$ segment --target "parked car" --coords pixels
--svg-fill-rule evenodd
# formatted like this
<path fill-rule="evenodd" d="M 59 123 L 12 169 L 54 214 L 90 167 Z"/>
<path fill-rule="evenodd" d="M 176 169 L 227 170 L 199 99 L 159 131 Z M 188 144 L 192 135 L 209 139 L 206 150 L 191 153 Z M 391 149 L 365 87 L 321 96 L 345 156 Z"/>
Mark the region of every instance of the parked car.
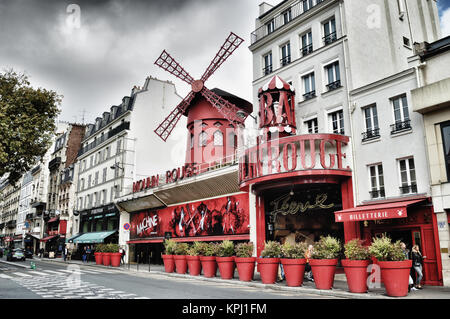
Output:
<path fill-rule="evenodd" d="M 13 261 L 18 260 L 25 261 L 26 257 L 25 258 L 24 251 L 21 249 L 12 249 L 14 250 L 10 250 L 7 255 L 7 261 Z"/>
<path fill-rule="evenodd" d="M 25 250 L 24 253 L 25 257 L 28 258 L 32 259 L 33 257 L 33 252 L 29 250 Z"/>

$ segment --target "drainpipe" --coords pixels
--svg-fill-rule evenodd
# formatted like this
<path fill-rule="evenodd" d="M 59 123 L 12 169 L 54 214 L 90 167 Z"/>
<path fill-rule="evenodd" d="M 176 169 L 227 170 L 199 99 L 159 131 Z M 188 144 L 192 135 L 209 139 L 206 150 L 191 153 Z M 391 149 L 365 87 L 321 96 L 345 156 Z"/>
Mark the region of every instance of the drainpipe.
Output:
<path fill-rule="evenodd" d="M 355 109 L 355 105 L 352 105 L 350 94 L 349 83 L 348 60 L 346 46 L 345 44 L 347 40 L 347 31 L 344 25 L 343 3 L 341 0 L 339 4 L 340 13 L 341 27 L 341 31 L 345 34 L 345 38 L 343 41 L 343 51 L 345 67 L 344 70 L 345 70 L 346 86 L 347 86 L 346 91 L 348 104 L 349 118 L 350 129 L 351 137 L 351 143 L 352 157 L 353 169 L 352 180 L 354 185 L 353 190 L 353 198 L 354 204 L 356 203 L 358 198 L 357 193 L 358 187 L 357 176 L 354 172 L 356 167 L 355 156 L 354 134 L 352 122 L 352 115 Z"/>

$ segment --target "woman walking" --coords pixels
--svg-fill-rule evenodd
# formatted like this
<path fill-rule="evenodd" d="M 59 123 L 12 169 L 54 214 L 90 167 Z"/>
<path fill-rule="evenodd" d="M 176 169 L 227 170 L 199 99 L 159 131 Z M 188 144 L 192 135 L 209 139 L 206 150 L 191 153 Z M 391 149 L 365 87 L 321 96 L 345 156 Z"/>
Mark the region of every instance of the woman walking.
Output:
<path fill-rule="evenodd" d="M 419 247 L 418 245 L 414 245 L 412 248 L 411 256 L 413 267 L 416 273 L 416 278 L 415 287 L 418 289 L 422 289 L 422 287 L 420 283 L 423 277 L 423 258 L 420 252 Z"/>

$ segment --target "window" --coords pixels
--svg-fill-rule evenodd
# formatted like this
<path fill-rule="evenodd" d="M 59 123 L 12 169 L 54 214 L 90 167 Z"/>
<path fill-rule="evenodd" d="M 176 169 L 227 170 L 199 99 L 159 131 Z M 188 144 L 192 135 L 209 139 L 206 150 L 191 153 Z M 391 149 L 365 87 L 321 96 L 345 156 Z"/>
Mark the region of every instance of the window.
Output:
<path fill-rule="evenodd" d="M 273 71 L 272 64 L 272 53 L 270 52 L 263 57 L 264 65 L 263 71 L 263 75 L 267 75 L 271 73 Z"/>
<path fill-rule="evenodd" d="M 99 172 L 97 172 L 99 171 L 95 172 L 95 176 L 94 185 L 97 185 L 98 183 L 99 176 Z"/>
<path fill-rule="evenodd" d="M 282 57 L 281 62 L 281 66 L 284 66 L 290 63 L 291 61 L 291 55 L 290 44 L 289 42 L 287 43 L 281 47 L 281 55 Z"/>
<path fill-rule="evenodd" d="M 90 159 L 90 167 L 93 167 L 94 160 L 94 156 L 91 156 Z"/>
<path fill-rule="evenodd" d="M 301 36 L 302 52 L 302 56 L 305 56 L 313 52 L 312 33 L 313 32 L 309 31 Z"/>
<path fill-rule="evenodd" d="M 345 134 L 344 128 L 344 124 L 343 111 L 341 110 L 329 114 L 331 120 L 332 132 L 335 134 Z"/>
<path fill-rule="evenodd" d="M 403 37 L 403 44 L 408 47 L 410 47 L 410 42 L 409 38 L 405 37 Z"/>
<path fill-rule="evenodd" d="M 104 160 L 107 160 L 110 156 L 110 147 L 107 147 L 105 151 L 104 152 Z"/>
<path fill-rule="evenodd" d="M 331 43 L 337 40 L 336 26 L 335 19 L 334 17 L 323 24 L 324 36 L 324 44 L 326 45 Z"/>
<path fill-rule="evenodd" d="M 282 13 L 283 19 L 284 24 L 285 24 L 289 23 L 292 19 L 292 13 L 290 7 L 289 9 L 285 11 Z"/>
<path fill-rule="evenodd" d="M 395 124 L 391 125 L 391 134 L 401 131 L 411 129 L 409 116 L 408 105 L 406 95 L 402 95 L 391 99 L 393 107 Z"/>
<path fill-rule="evenodd" d="M 381 164 L 377 164 L 379 165 L 375 165 L 369 166 L 370 181 L 370 185 L 371 191 L 370 189 L 371 198 L 373 199 L 378 198 L 385 197 L 384 182 L 383 172 L 383 168 Z"/>
<path fill-rule="evenodd" d="M 305 123 L 307 127 L 309 135 L 310 134 L 317 134 L 318 132 L 318 122 L 317 118 L 312 119 L 307 121 L 305 121 Z"/>
<path fill-rule="evenodd" d="M 81 190 L 84 190 L 85 186 L 85 180 L 83 177 L 81 180 Z"/>
<path fill-rule="evenodd" d="M 400 189 L 401 194 L 417 193 L 417 189 L 415 169 L 414 158 L 409 158 L 405 159 L 398 160 L 399 169 L 400 177 L 401 184 Z"/>
<path fill-rule="evenodd" d="M 102 181 L 103 183 L 106 182 L 107 176 L 107 168 L 104 168 L 103 171 Z"/>
<path fill-rule="evenodd" d="M 199 146 L 206 146 L 207 144 L 207 133 L 203 131 L 199 134 Z"/>
<path fill-rule="evenodd" d="M 363 137 L 363 141 L 370 139 L 379 137 L 379 129 L 378 122 L 377 109 L 375 104 L 370 106 L 363 108 L 363 115 L 364 113 L 366 131 L 362 133 Z"/>
<path fill-rule="evenodd" d="M 223 133 L 220 131 L 216 131 L 213 136 L 214 138 L 214 146 L 223 146 Z"/>
<path fill-rule="evenodd" d="M 107 200 L 107 191 L 105 188 L 102 192 L 102 204 L 106 204 Z"/>
<path fill-rule="evenodd" d="M 117 141 L 116 154 L 119 154 L 121 151 L 122 144 L 122 140 L 119 140 Z"/>
<path fill-rule="evenodd" d="M 273 19 L 271 20 L 266 24 L 266 28 L 267 34 L 269 34 L 273 32 L 275 28 L 275 24 Z"/>
<path fill-rule="evenodd" d="M 91 183 L 92 182 L 91 178 L 92 180 L 91 175 L 89 175 L 88 178 L 88 182 L 87 186 L 88 188 L 91 187 Z"/>
<path fill-rule="evenodd" d="M 302 0 L 303 8 L 303 10 L 304 12 L 310 10 L 313 6 L 313 0 Z"/>
<path fill-rule="evenodd" d="M 337 61 L 325 66 L 325 74 L 327 81 L 326 88 L 327 86 L 328 91 L 331 91 L 336 89 L 340 87 L 341 85 L 340 76 L 340 72 L 339 61 Z"/>
<path fill-rule="evenodd" d="M 314 72 L 311 73 L 302 77 L 302 80 L 304 88 L 304 92 L 303 96 L 305 100 L 311 99 L 312 98 L 316 96 L 315 85 L 315 76 Z"/>
<path fill-rule="evenodd" d="M 190 134 L 190 147 L 191 149 L 194 148 L 194 134 Z"/>
<path fill-rule="evenodd" d="M 446 122 L 441 124 L 442 140 L 444 155 L 445 163 L 447 174 L 447 182 L 450 178 L 450 122 Z"/>

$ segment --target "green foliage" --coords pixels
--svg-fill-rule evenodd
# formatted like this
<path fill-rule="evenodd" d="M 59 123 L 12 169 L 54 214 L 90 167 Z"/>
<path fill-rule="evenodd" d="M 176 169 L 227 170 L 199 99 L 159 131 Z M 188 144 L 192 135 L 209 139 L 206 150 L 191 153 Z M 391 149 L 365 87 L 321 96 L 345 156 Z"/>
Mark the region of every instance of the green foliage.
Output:
<path fill-rule="evenodd" d="M 315 243 L 313 249 L 311 259 L 334 259 L 338 257 L 341 250 L 341 244 L 339 240 L 333 237 L 329 236 L 324 237 L 322 236 L 319 241 Z"/>
<path fill-rule="evenodd" d="M 26 75 L 22 74 L 18 74 L 12 70 L 0 73 L 0 177 L 9 172 L 9 182 L 14 185 L 25 172 L 29 170 L 35 165 L 38 158 L 44 156 L 50 146 L 56 127 L 56 121 L 57 115 L 61 112 L 58 108 L 61 102 L 62 97 L 55 92 L 40 88 L 36 89 L 32 88 Z"/>
<path fill-rule="evenodd" d="M 95 250 L 95 252 L 106 252 L 104 251 L 105 249 L 105 244 L 97 244 Z"/>
<path fill-rule="evenodd" d="M 174 250 L 174 254 L 177 255 L 186 255 L 189 247 L 190 246 L 186 243 L 177 243 Z"/>
<path fill-rule="evenodd" d="M 210 242 L 212 243 L 203 243 L 205 244 L 203 250 L 203 256 L 217 256 L 217 252 L 218 252 L 219 245 L 216 243 Z"/>
<path fill-rule="evenodd" d="M 252 242 L 248 242 L 244 243 L 240 243 L 236 245 L 235 249 L 236 257 L 245 258 L 253 257 L 252 256 L 254 247 Z"/>
<path fill-rule="evenodd" d="M 174 255 L 175 253 L 175 249 L 177 244 L 174 240 L 170 239 L 166 239 L 164 242 L 165 252 L 166 255 Z"/>
<path fill-rule="evenodd" d="M 119 252 L 119 246 L 118 244 L 114 244 L 110 243 L 111 244 L 103 244 L 97 245 L 96 251 L 99 252 L 110 253 L 114 253 Z M 100 252 L 99 250 L 100 248 Z"/>
<path fill-rule="evenodd" d="M 287 242 L 285 242 L 281 247 L 281 254 L 283 258 L 298 259 L 306 258 L 305 257 L 305 253 L 309 245 L 305 242 L 299 243 L 297 243 L 293 245 Z"/>
<path fill-rule="evenodd" d="M 347 259 L 354 260 L 366 260 L 370 258 L 369 248 L 363 245 L 361 240 L 359 239 L 353 239 L 345 244 L 344 247 L 344 253 Z"/>
<path fill-rule="evenodd" d="M 233 242 L 228 240 L 224 240 L 223 242 L 218 245 L 217 256 L 222 257 L 230 257 L 234 255 L 235 253 L 235 247 Z"/>
<path fill-rule="evenodd" d="M 281 255 L 281 246 L 279 242 L 273 241 L 269 241 L 265 243 L 265 247 L 263 251 L 261 252 L 261 256 L 264 258 L 279 258 Z"/>
<path fill-rule="evenodd" d="M 193 244 L 188 247 L 187 251 L 187 255 L 194 256 L 199 256 L 201 254 L 202 244 L 201 242 L 194 242 Z"/>
<path fill-rule="evenodd" d="M 369 249 L 370 254 L 374 256 L 377 260 L 382 261 L 402 261 L 407 259 L 400 245 L 402 243 L 399 241 L 392 243 L 390 238 L 384 234 L 379 238 L 373 238 L 373 241 Z"/>

